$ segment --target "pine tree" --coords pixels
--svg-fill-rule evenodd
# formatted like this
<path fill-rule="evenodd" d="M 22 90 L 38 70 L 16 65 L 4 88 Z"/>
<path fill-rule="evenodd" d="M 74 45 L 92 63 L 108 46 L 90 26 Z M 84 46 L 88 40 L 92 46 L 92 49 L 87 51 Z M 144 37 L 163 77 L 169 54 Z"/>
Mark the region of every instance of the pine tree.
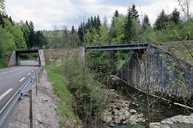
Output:
<path fill-rule="evenodd" d="M 99 29 L 101 25 L 101 21 L 99 15 L 98 15 L 96 19 L 97 29 Z"/>
<path fill-rule="evenodd" d="M 119 17 L 119 13 L 117 9 L 114 14 L 114 17 Z"/>
<path fill-rule="evenodd" d="M 131 9 L 130 7 L 128 13 L 128 17 L 135 19 L 137 22 L 139 19 L 138 20 L 139 16 L 137 9 L 136 11 L 136 6 L 134 5 L 132 5 Z"/>
<path fill-rule="evenodd" d="M 176 9 L 172 12 L 171 17 L 171 21 L 176 24 L 178 24 L 180 21 L 180 12 Z"/>
<path fill-rule="evenodd" d="M 145 15 L 143 20 L 142 23 L 142 29 L 145 30 L 149 27 L 151 26 L 149 20 L 148 16 L 146 15 Z"/>
<path fill-rule="evenodd" d="M 162 11 L 158 17 L 155 23 L 155 29 L 158 30 L 165 30 L 169 24 L 169 20 L 170 22 L 169 17 L 169 16 L 165 14 L 165 12 L 163 9 Z"/>
<path fill-rule="evenodd" d="M 75 27 L 73 25 L 71 29 L 71 34 L 73 34 L 77 31 L 75 31 Z"/>
<path fill-rule="evenodd" d="M 81 23 L 81 24 L 78 29 L 78 36 L 81 42 L 84 42 L 84 23 Z"/>
<path fill-rule="evenodd" d="M 138 17 L 139 19 L 138 11 L 136 9 L 135 5 L 132 5 L 132 7 L 128 9 L 127 22 L 126 20 L 125 26 L 124 37 L 124 41 L 128 42 L 136 39 L 137 33 L 137 27 L 139 26 L 137 26 L 139 22 L 139 21 Z"/>

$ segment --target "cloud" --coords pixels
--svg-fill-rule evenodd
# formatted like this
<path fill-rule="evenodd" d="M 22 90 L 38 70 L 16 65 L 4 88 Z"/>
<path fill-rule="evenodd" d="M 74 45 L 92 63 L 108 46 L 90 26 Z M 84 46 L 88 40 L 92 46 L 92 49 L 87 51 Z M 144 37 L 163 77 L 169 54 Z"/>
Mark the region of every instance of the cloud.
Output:
<path fill-rule="evenodd" d="M 143 17 L 144 14 L 148 14 L 149 18 L 152 23 L 154 22 L 157 16 L 161 11 L 162 9 L 166 10 L 167 13 L 170 13 L 174 8 L 178 7 L 177 0 L 118 0 L 63 0 L 12 0 L 8 0 L 6 1 L 7 9 L 6 7 L 7 12 L 13 19 L 17 21 L 24 20 L 28 20 L 33 21 L 37 30 L 42 29 L 53 29 L 53 26 L 58 26 L 60 27 L 65 25 L 69 28 L 73 25 L 78 25 L 89 17 L 95 15 L 99 15 L 102 17 L 100 18 L 106 17 L 110 23 L 112 17 L 115 10 L 120 10 L 118 11 L 124 14 L 128 13 L 127 12 L 127 9 L 129 5 L 136 4 L 141 17 Z"/>

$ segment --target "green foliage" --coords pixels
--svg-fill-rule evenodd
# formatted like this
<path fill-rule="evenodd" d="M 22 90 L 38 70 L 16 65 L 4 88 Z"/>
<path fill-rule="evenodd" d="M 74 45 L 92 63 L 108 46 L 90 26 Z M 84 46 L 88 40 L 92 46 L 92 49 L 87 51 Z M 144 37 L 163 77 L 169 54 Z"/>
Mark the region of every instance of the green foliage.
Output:
<path fill-rule="evenodd" d="M 66 48 L 71 47 L 77 47 L 81 45 L 80 40 L 78 36 L 78 32 L 74 29 L 70 30 L 72 31 L 67 30 L 67 28 L 63 29 L 65 30 L 60 30 L 48 31 L 44 31 L 43 33 L 47 40 L 47 43 L 46 47 L 49 48 L 61 48 L 68 47 Z"/>
<path fill-rule="evenodd" d="M 16 24 L 17 25 L 12 25 L 12 23 L 7 19 L 5 19 L 5 25 L 4 29 L 5 29 L 12 34 L 14 39 L 13 39 L 15 43 L 16 47 L 16 48 L 21 49 L 22 48 L 26 48 L 26 43 L 25 42 L 23 33 L 20 27 Z"/>
<path fill-rule="evenodd" d="M 101 41 L 105 41 L 108 39 L 106 39 L 108 35 L 109 34 L 105 31 L 109 31 L 108 30 L 106 26 L 106 23 L 105 23 L 102 25 L 101 21 L 99 16 L 93 16 L 95 17 L 90 17 L 86 23 L 82 23 L 78 29 L 78 33 L 79 39 L 83 42 L 87 44 L 94 43 L 96 44 L 97 42 Z M 102 34 L 106 34 L 107 35 L 102 35 Z M 104 37 L 101 37 L 102 36 Z"/>
<path fill-rule="evenodd" d="M 1 59 L 0 60 L 0 69 L 3 68 L 7 67 L 6 63 L 5 65 L 5 60 Z"/>
<path fill-rule="evenodd" d="M 158 17 L 155 23 L 155 29 L 157 30 L 161 30 L 159 31 L 164 30 L 165 30 L 169 24 L 169 16 L 165 14 L 165 12 L 163 9 L 162 11 Z"/>
<path fill-rule="evenodd" d="M 0 28 L 0 58 L 5 57 L 5 56 L 10 55 L 10 54 L 12 51 L 13 50 L 17 47 L 16 46 L 14 42 L 14 38 L 12 34 L 8 32 L 4 29 L 1 27 Z"/>
<path fill-rule="evenodd" d="M 144 32 L 145 30 L 150 28 L 151 27 L 149 19 L 147 15 L 145 15 L 142 23 L 142 28 Z"/>
<path fill-rule="evenodd" d="M 180 12 L 176 9 L 172 12 L 171 17 L 171 21 L 173 21 L 173 23 L 178 24 L 180 21 Z"/>
<path fill-rule="evenodd" d="M 128 9 L 128 11 L 127 20 L 125 24 L 124 37 L 124 41 L 129 42 L 129 41 L 133 41 L 137 40 L 139 31 L 140 31 L 140 26 L 138 16 L 139 18 L 138 12 L 135 7 L 135 5 L 132 5 L 132 7 Z"/>
<path fill-rule="evenodd" d="M 105 106 L 105 99 L 104 90 L 102 89 L 103 85 L 102 85 L 94 79 L 92 74 L 88 73 L 87 69 L 83 67 L 82 66 L 79 61 L 79 59 L 75 56 L 71 56 L 73 57 L 65 57 L 64 64 L 64 70 L 63 68 L 64 75 L 67 81 L 69 86 L 68 87 L 76 99 L 76 105 L 77 105 L 76 109 L 80 118 L 84 121 L 93 124 L 91 123 L 97 120 L 98 120 L 97 115 L 100 115 L 103 110 Z"/>
<path fill-rule="evenodd" d="M 114 16 L 113 18 L 111 27 L 110 32 L 110 40 L 113 44 L 118 43 L 122 41 L 124 37 L 124 32 L 123 34 L 126 20 L 126 17 L 122 15 L 118 15 L 120 16 Z"/>
<path fill-rule="evenodd" d="M 99 40 L 98 41 L 103 43 L 107 43 L 109 40 L 109 33 L 108 29 L 107 24 L 105 21 L 104 24 L 101 25 L 99 29 L 100 29 L 99 32 Z"/>

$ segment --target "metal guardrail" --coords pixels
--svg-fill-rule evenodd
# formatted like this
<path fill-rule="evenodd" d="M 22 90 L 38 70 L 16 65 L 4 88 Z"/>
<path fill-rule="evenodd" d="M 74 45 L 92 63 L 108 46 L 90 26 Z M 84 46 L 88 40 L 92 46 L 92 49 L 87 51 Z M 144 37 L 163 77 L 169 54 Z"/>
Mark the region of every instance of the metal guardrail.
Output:
<path fill-rule="evenodd" d="M 7 128 L 8 126 L 9 121 L 9 117 L 14 109 L 17 103 L 22 97 L 23 96 L 25 95 L 32 90 L 32 86 L 35 81 L 36 81 L 36 90 L 37 88 L 37 84 L 39 79 L 40 73 L 41 75 L 42 68 L 39 68 L 41 69 L 36 72 L 35 71 L 31 72 L 31 74 L 27 76 L 26 80 L 22 83 L 22 85 L 16 92 L 8 101 L 3 107 L 4 108 L 0 109 L 0 128 Z M 36 93 L 37 95 L 37 90 Z"/>

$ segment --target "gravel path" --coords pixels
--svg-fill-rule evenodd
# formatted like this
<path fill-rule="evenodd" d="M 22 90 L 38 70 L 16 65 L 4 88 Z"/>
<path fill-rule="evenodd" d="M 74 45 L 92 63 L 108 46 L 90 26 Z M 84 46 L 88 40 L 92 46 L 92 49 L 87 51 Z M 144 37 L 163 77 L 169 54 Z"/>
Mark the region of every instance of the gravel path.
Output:
<path fill-rule="evenodd" d="M 35 93 L 36 92 L 35 87 L 35 83 L 33 86 L 33 104 L 34 128 L 59 128 L 59 118 L 55 110 L 56 108 L 56 98 L 54 95 L 52 87 L 50 83 L 48 82 L 47 78 L 47 74 L 44 70 L 41 80 L 40 78 L 40 83 L 38 86 L 38 93 L 37 97 Z M 9 123 L 9 128 L 29 128 L 29 97 L 24 97 L 19 103 L 16 108 L 16 109 L 11 117 L 10 125 Z"/>

